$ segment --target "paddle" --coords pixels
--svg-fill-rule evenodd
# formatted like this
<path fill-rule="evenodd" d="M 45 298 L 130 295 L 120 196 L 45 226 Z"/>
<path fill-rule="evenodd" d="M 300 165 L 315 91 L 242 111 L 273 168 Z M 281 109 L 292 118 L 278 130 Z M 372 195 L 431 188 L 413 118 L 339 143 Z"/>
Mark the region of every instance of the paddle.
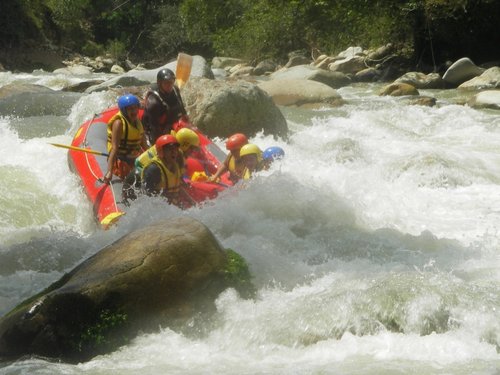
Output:
<path fill-rule="evenodd" d="M 176 77 L 177 85 L 180 89 L 186 83 L 189 78 L 191 72 L 193 57 L 187 54 L 183 53 L 179 53 L 178 55 L 176 69 Z"/>
<path fill-rule="evenodd" d="M 49 143 L 50 144 L 57 147 L 69 149 L 76 151 L 79 151 L 94 154 L 108 157 L 109 155 L 110 154 L 98 151 L 97 151 L 90 149 L 82 148 L 74 146 L 66 145 L 63 144 Z"/>

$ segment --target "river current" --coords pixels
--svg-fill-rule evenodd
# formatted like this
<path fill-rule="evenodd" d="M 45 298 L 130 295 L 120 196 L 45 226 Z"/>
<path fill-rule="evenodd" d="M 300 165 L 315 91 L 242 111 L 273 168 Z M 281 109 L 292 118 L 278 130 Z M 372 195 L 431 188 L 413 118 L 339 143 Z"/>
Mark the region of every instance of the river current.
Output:
<path fill-rule="evenodd" d="M 258 293 L 254 300 L 242 300 L 233 289 L 219 295 L 215 317 L 197 335 L 187 336 L 163 327 L 156 333 L 139 336 L 128 345 L 108 355 L 99 356 L 86 363 L 72 365 L 31 358 L 0 364 L 0 374 L 309 374 L 500 374 L 500 111 L 474 109 L 454 103 L 463 102 L 469 94 L 455 90 L 424 90 L 420 93 L 438 98 L 436 107 L 410 106 L 405 98 L 378 97 L 381 84 L 361 84 L 337 90 L 348 104 L 336 109 L 281 108 L 288 122 L 291 137 L 286 141 L 259 134 L 250 140 L 263 148 L 277 144 L 287 152 L 285 158 L 257 176 L 242 189 L 230 189 L 203 207 L 181 211 L 154 198 L 139 198 L 116 226 L 106 232 L 99 228 L 77 177 L 69 171 L 66 151 L 47 143 L 69 143 L 81 123 L 116 100 L 111 93 L 73 94 L 59 92 L 17 97 L 16 102 L 0 98 L 0 175 L 0 317 L 23 300 L 42 290 L 88 257 L 130 231 L 165 218 L 186 215 L 205 223 L 225 247 L 234 249 L 247 259 Z M 31 83 L 58 89 L 81 78 L 38 72 L 17 74 L 0 72 L 0 85 Z M 215 140 L 222 148 L 224 139 Z"/>

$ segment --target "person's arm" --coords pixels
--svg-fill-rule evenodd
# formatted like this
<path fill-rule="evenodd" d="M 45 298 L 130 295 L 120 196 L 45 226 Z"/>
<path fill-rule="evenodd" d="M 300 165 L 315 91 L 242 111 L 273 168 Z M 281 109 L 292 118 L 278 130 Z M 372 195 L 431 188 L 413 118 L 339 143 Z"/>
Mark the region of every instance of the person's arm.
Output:
<path fill-rule="evenodd" d="M 184 105 L 180 91 L 180 89 L 176 86 L 174 86 L 174 92 L 177 98 L 182 115 L 182 117 L 186 120 L 184 121 L 189 121 L 188 115 Z"/>
<path fill-rule="evenodd" d="M 118 119 L 113 122 L 112 127 L 111 148 L 108 159 L 108 168 L 106 173 L 103 178 L 103 183 L 109 184 L 112 178 L 113 174 L 112 172 L 116 161 L 119 145 L 122 135 L 122 121 Z"/>
<path fill-rule="evenodd" d="M 148 143 L 147 142 L 146 134 L 144 133 L 142 136 L 141 141 L 141 145 L 142 151 L 140 152 L 142 152 L 146 151 L 149 147 Z"/>
<path fill-rule="evenodd" d="M 161 181 L 161 170 L 155 163 L 151 163 L 144 171 L 144 175 L 143 182 L 144 189 L 147 195 L 151 196 L 152 195 L 157 195 L 161 192 L 157 188 Z"/>
<path fill-rule="evenodd" d="M 220 176 L 228 170 L 229 160 L 230 160 L 231 154 L 228 154 L 226 158 L 222 164 L 219 167 L 214 175 L 210 176 L 208 180 L 211 182 L 216 182 L 220 177 Z"/>

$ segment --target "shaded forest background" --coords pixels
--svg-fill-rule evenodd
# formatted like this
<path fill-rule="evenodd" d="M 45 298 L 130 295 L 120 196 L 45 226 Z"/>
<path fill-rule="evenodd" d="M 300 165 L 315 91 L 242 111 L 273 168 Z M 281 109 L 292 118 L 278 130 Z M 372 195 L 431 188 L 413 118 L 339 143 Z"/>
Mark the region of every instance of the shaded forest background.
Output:
<path fill-rule="evenodd" d="M 162 63 L 176 56 L 178 51 L 201 55 L 208 59 L 214 56 L 227 56 L 243 58 L 256 63 L 269 57 L 280 63 L 285 62 L 290 51 L 304 51 L 307 55 L 316 52 L 333 55 L 350 46 L 373 48 L 392 42 L 413 68 L 423 71 L 436 70 L 436 66 L 465 56 L 469 57 L 477 64 L 500 60 L 500 0 L 177 0 L 8 0 L 2 2 L 0 16 L 0 55 L 5 61 L 0 60 L 9 69 L 22 67 L 9 67 L 8 55 L 14 51 L 55 51 L 63 56 L 75 52 L 90 56 L 109 54 L 118 59 L 128 59 L 138 62 Z"/>

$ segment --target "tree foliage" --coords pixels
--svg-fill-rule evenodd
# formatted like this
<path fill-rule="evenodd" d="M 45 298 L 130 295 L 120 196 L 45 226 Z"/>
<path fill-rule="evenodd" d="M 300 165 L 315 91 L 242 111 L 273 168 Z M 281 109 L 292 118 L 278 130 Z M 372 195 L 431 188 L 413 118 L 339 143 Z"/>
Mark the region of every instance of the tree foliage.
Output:
<path fill-rule="evenodd" d="M 229 55 L 256 61 L 266 58 L 285 59 L 288 53 L 294 50 L 317 50 L 324 53 L 333 54 L 353 45 L 369 48 L 391 43 L 414 51 L 415 62 L 451 59 L 459 57 L 498 58 L 500 5 L 499 0 L 133 0 L 9 0 L 2 4 L 0 36 L 0 44 L 5 47 L 50 43 L 66 46 L 77 52 L 98 53 L 114 50 L 141 60 L 174 57 L 179 50 L 201 54 L 209 58 L 215 55 Z"/>

